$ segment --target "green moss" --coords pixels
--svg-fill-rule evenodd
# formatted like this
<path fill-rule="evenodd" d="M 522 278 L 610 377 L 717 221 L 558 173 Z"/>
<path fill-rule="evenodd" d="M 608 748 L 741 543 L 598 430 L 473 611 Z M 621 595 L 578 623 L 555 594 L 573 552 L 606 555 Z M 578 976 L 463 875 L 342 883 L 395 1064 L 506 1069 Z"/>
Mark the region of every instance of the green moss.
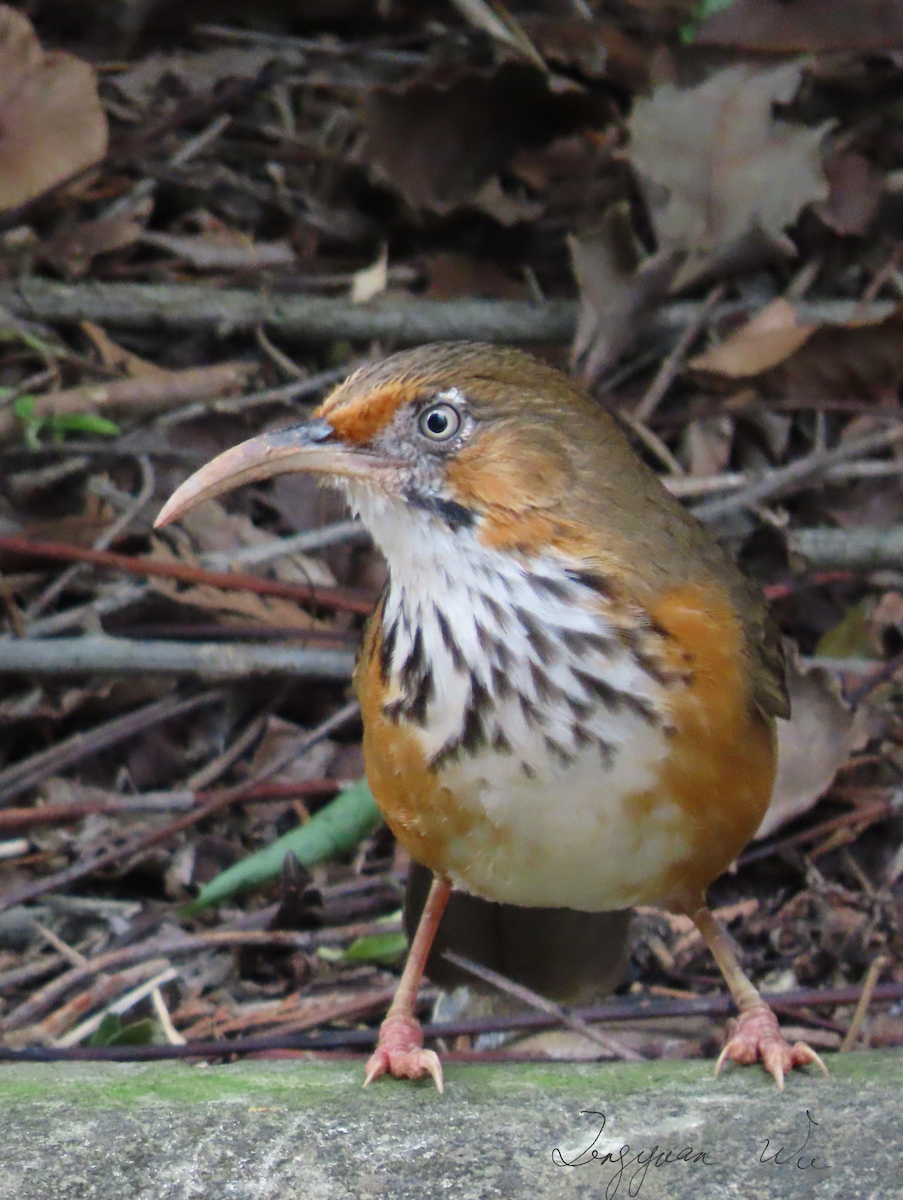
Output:
<path fill-rule="evenodd" d="M 14 1104 L 40 1103 L 89 1109 L 128 1108 L 146 1104 L 191 1105 L 240 1102 L 252 1107 L 284 1106 L 296 1110 L 307 1106 L 349 1102 L 352 1098 L 376 1112 L 387 1106 L 441 1104 L 456 1094 L 465 1094 L 470 1103 L 509 1101 L 538 1090 L 586 1101 L 589 1093 L 599 1093 L 607 1099 L 652 1091 L 701 1096 L 725 1091 L 760 1096 L 770 1091 L 779 1099 L 773 1083 L 759 1070 L 728 1067 L 718 1082 L 713 1081 L 711 1061 L 604 1064 L 446 1064 L 446 1098 L 440 1097 L 428 1080 L 415 1085 L 405 1081 L 379 1080 L 365 1094 L 361 1090 L 363 1067 L 361 1061 L 315 1062 L 297 1060 L 243 1063 L 202 1067 L 170 1062 L 143 1064 L 0 1064 L 0 1111 Z M 849 1089 L 849 1085 L 903 1084 L 903 1051 L 887 1051 L 832 1055 L 827 1058 L 832 1077 L 825 1081 L 814 1068 L 789 1078 L 784 1097 L 793 1100 Z"/>

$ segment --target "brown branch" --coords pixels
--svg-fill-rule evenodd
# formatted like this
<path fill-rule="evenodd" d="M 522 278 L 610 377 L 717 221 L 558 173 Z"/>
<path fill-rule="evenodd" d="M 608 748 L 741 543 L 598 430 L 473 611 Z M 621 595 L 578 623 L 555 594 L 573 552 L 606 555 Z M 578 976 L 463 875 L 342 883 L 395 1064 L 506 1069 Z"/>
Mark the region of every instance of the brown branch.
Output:
<path fill-rule="evenodd" d="M 275 674 L 305 678 L 349 680 L 353 672 L 355 657 L 352 651 L 333 649 L 310 649 L 293 646 L 256 645 L 252 643 L 201 643 L 181 641 L 142 641 L 105 635 L 88 635 L 80 637 L 7 640 L 0 643 L 0 667 L 5 673 L 42 674 L 160 674 L 167 675 L 196 674 L 208 679 L 229 680 Z"/>
<path fill-rule="evenodd" d="M 309 950 L 318 945 L 350 941 L 374 932 L 373 921 L 309 932 L 261 930 L 225 930 L 152 938 L 140 944 L 117 949 L 95 956 L 82 966 L 72 968 L 40 989 L 0 1021 L 0 1029 L 5 1032 L 31 1024 L 44 1012 L 56 1005 L 68 992 L 101 974 L 151 959 L 165 959 L 212 949 L 231 949 L 255 946 L 301 950 Z"/>
<path fill-rule="evenodd" d="M 575 327 L 576 305 L 573 301 L 461 300 L 448 301 L 385 298 L 359 305 L 348 300 L 185 284 L 63 283 L 32 276 L 14 283 L 0 283 L 0 304 L 18 318 L 65 322 L 91 321 L 106 327 L 204 332 L 222 336 L 264 328 L 285 337 L 319 341 L 341 339 L 367 343 L 376 340 L 408 345 L 437 340 L 477 340 L 507 343 L 569 342 Z"/>
<path fill-rule="evenodd" d="M 187 403 L 240 392 L 258 368 L 254 363 L 225 363 L 201 367 L 166 371 L 98 384 L 89 384 L 33 397 L 32 416 L 39 418 L 87 412 L 106 413 L 125 411 L 133 415 L 164 412 Z M 17 436 L 23 424 L 14 414 L 10 406 L 0 411 L 0 441 Z"/>
<path fill-rule="evenodd" d="M 91 815 L 121 816 L 130 814 L 193 810 L 196 806 L 208 804 L 218 793 L 209 789 L 196 791 L 187 790 L 92 799 L 65 804 L 46 804 L 33 807 L 10 808 L 0 813 L 0 838 L 37 827 L 72 823 Z M 328 795 L 336 792 L 344 785 L 341 780 L 321 778 L 284 784 L 266 784 L 253 788 L 242 797 L 242 803 L 266 802 L 273 800 Z"/>
<path fill-rule="evenodd" d="M 791 848 L 816 842 L 826 834 L 842 828 L 863 824 L 862 828 L 893 815 L 899 806 L 894 803 L 893 799 L 886 799 L 860 808 L 856 808 L 835 818 L 829 819 L 800 832 L 772 843 L 760 846 L 754 846 L 743 853 L 736 862 L 740 868 Z"/>
<path fill-rule="evenodd" d="M 182 1046 L 90 1047 L 57 1048 L 35 1047 L 13 1049 L 0 1046 L 0 1061 L 50 1061 L 83 1060 L 144 1061 L 157 1059 L 215 1057 L 262 1052 L 283 1048 L 291 1050 L 368 1050 L 377 1040 L 378 1028 L 348 1029 L 321 1032 L 314 1037 L 281 1033 L 234 1040 L 199 1041 Z M 644 999 L 573 1010 L 575 1014 L 586 1022 L 637 1021 L 690 1016 L 726 1016 L 735 1008 L 730 995 L 720 993 L 695 999 L 650 1003 Z M 423 1024 L 425 1038 L 471 1036 L 492 1032 L 539 1031 L 557 1027 L 561 1022 L 546 1013 L 531 1012 L 460 1020 L 438 1024 Z M 862 987 L 852 985 L 826 989 L 803 989 L 793 992 L 763 995 L 767 1004 L 788 1009 L 803 1009 L 816 1005 L 855 1005 L 862 993 Z M 903 999 L 903 983 L 890 983 L 876 986 L 872 995 L 872 1003 L 894 1002 Z"/>
<path fill-rule="evenodd" d="M 187 564 L 167 562 L 52 542 L 34 541 L 14 536 L 0 536 L 0 552 L 65 561 L 79 561 L 129 574 L 169 578 L 188 583 L 235 591 L 245 591 L 290 599 L 300 604 L 308 604 L 366 614 L 371 611 L 376 597 L 360 590 L 345 588 L 283 583 L 240 572 L 214 572 Z"/>
<path fill-rule="evenodd" d="M 533 1008 L 555 1017 L 563 1024 L 597 1045 L 616 1058 L 627 1061 L 643 1061 L 643 1056 L 610 1036 L 596 1029 L 578 1016 L 536 992 L 473 960 L 446 949 L 442 957 L 485 982 Z"/>
<path fill-rule="evenodd" d="M 571 342 L 576 329 L 577 301 L 450 300 L 446 301 L 388 297 L 360 305 L 346 300 L 184 284 L 102 283 L 63 283 L 34 276 L 14 282 L 0 282 L 0 304 L 20 319 L 67 322 L 90 320 L 104 326 L 137 329 L 199 331 L 224 337 L 236 331 L 254 332 L 259 326 L 293 339 L 324 340 L 346 339 L 367 343 L 377 339 L 404 346 L 438 340 L 476 340 L 508 343 Z M 880 320 L 894 310 L 894 303 L 881 301 L 859 306 L 856 301 L 804 302 L 795 307 L 802 323 L 845 323 L 857 309 L 862 319 Z M 663 306 L 653 321 L 658 330 L 681 329 L 697 320 L 704 302 L 684 301 Z M 748 314 L 758 306 L 756 301 L 734 301 L 717 304 L 709 316 L 713 323 Z"/>
<path fill-rule="evenodd" d="M 864 1024 L 875 989 L 882 972 L 890 960 L 887 956 L 879 955 L 870 964 L 855 1011 L 848 1030 L 840 1047 L 840 1052 L 845 1053 L 852 1050 Z"/>

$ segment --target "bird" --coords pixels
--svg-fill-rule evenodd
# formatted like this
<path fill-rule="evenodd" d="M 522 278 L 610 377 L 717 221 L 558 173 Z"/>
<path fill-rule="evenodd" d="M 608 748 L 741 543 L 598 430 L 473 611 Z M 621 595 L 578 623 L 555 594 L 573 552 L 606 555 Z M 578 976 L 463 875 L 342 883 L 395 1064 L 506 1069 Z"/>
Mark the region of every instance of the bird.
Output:
<path fill-rule="evenodd" d="M 419 345 L 360 367 L 330 393 L 307 422 L 256 436 L 214 458 L 178 488 L 156 518 L 158 526 L 239 485 L 289 472 L 310 472 L 341 491 L 386 558 L 388 581 L 367 624 L 354 677 L 362 712 L 365 769 L 375 799 L 396 839 L 433 878 L 397 989 L 366 1070 L 365 1085 L 383 1074 L 444 1084 L 439 1056 L 425 1047 L 414 1008 L 424 969 L 452 890 L 504 905 L 601 913 L 650 904 L 690 917 L 709 946 L 739 1013 L 717 1063 L 762 1064 L 781 1089 L 790 1069 L 823 1062 L 806 1043 L 787 1043 L 773 1011 L 743 971 L 732 943 L 706 904 L 705 892 L 753 836 L 769 804 L 776 768 L 776 719 L 789 716 L 781 639 L 761 597 L 710 532 L 672 496 L 632 447 L 614 417 L 571 376 L 521 350 L 478 342 Z"/>

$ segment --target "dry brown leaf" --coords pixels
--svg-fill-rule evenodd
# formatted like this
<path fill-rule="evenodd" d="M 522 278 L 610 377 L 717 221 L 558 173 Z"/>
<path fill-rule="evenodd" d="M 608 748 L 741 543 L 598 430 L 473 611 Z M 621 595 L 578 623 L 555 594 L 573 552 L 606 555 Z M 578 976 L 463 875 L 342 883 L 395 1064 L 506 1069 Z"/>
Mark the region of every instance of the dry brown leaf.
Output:
<path fill-rule="evenodd" d="M 377 258 L 371 265 L 354 273 L 351 286 L 351 297 L 352 303 L 365 303 L 384 292 L 388 285 L 388 246 L 384 243 Z"/>
<path fill-rule="evenodd" d="M 295 744 L 300 748 L 309 738 L 308 732 L 301 727 L 276 715 L 270 715 L 267 720 L 264 732 L 256 746 L 247 773 L 253 777 L 275 762 L 282 759 Z M 327 738 L 301 754 L 270 778 L 278 783 L 303 782 L 325 775 L 336 752 L 336 744 Z"/>
<path fill-rule="evenodd" d="M 74 277 L 84 275 L 90 268 L 95 257 L 131 246 L 142 238 L 145 222 L 152 212 L 154 202 L 149 198 L 130 211 L 79 223 L 72 228 L 64 230 L 39 244 L 35 252 L 39 260 Z"/>
<path fill-rule="evenodd" d="M 510 299 L 528 299 L 528 290 L 525 282 L 511 277 L 498 265 L 483 257 L 451 252 L 438 252 L 421 260 L 429 280 L 425 295 L 431 299 L 475 298 Z"/>
<path fill-rule="evenodd" d="M 64 51 L 44 52 L 27 17 L 7 6 L 0 4 L 0 211 L 19 206 L 101 159 L 106 152 L 108 139 L 107 122 L 98 97 L 96 75 L 91 65 Z"/>
<path fill-rule="evenodd" d="M 633 92 L 645 91 L 649 81 L 649 55 L 645 48 L 622 32 L 616 25 L 577 17 L 530 16 L 523 18 L 522 25 L 545 58 L 561 66 L 578 70 L 584 76 L 591 79 L 608 78 L 623 85 Z"/>
<path fill-rule="evenodd" d="M 696 29 L 694 43 L 706 46 L 723 46 L 770 53 L 884 51 L 903 46 L 903 6 L 896 0 L 792 0 L 734 0 L 730 5 L 703 20 Z"/>
<path fill-rule="evenodd" d="M 154 578 L 148 585 L 150 590 L 182 604 L 206 611 L 242 617 L 268 627 L 283 629 L 295 629 L 309 632 L 316 622 L 292 601 L 276 597 L 260 596 L 250 592 L 232 592 L 204 585 L 180 585 L 175 581 Z"/>
<path fill-rule="evenodd" d="M 727 468 L 730 458 L 734 432 L 734 419 L 727 415 L 717 415 L 691 421 L 686 427 L 684 435 L 682 460 L 686 466 L 688 475 L 695 477 L 705 477 L 717 475 Z"/>
<path fill-rule="evenodd" d="M 865 156 L 846 150 L 837 150 L 824 161 L 824 170 L 830 189 L 828 199 L 814 205 L 813 209 L 820 219 L 841 235 L 865 235 L 877 213 L 884 191 L 884 176 Z"/>
<path fill-rule="evenodd" d="M 190 534 L 197 547 L 204 552 L 228 553 L 245 547 L 270 546 L 276 549 L 280 540 L 256 526 L 249 517 L 239 513 L 231 513 L 216 499 L 198 505 L 180 521 L 181 527 Z M 290 556 L 278 556 L 267 563 L 267 570 L 284 582 L 302 582 L 327 587 L 336 586 L 335 577 L 320 559 L 297 553 Z"/>
<path fill-rule="evenodd" d="M 787 682 L 791 705 L 790 720 L 778 720 L 778 769 L 773 794 L 768 810 L 755 836 L 763 839 L 787 822 L 811 808 L 829 787 L 837 772 L 868 739 L 866 709 L 849 710 L 841 698 L 834 678 L 825 670 L 816 666 L 803 670 L 794 652 L 788 655 Z"/>
<path fill-rule="evenodd" d="M 210 92 L 225 79 L 254 79 L 275 56 L 272 50 L 262 48 L 230 46 L 204 53 L 150 54 L 129 69 L 113 77 L 114 84 L 127 99 L 136 105 L 145 105 L 164 80 L 173 80 L 189 94 L 202 95 Z M 287 45 L 278 57 L 284 60 L 296 56 Z"/>
<path fill-rule="evenodd" d="M 471 202 L 474 206 L 497 220 L 500 224 L 510 227 L 522 222 L 536 221 L 542 214 L 544 206 L 541 202 L 522 195 L 505 190 L 497 176 L 492 176 L 472 195 Z"/>
<path fill-rule="evenodd" d="M 509 61 L 492 72 L 450 69 L 423 75 L 395 90 L 376 89 L 366 97 L 363 115 L 365 137 L 357 153 L 378 180 L 402 194 L 412 207 L 445 214 L 473 200 L 520 149 L 538 148 L 599 119 L 600 110 L 596 102 L 580 91 L 555 92 L 547 76 L 535 67 Z M 494 192 L 485 196 L 483 204 L 501 208 Z M 514 195 L 509 201 L 516 204 L 521 198 Z"/>
<path fill-rule="evenodd" d="M 761 395 L 770 399 L 800 400 L 809 403 L 834 400 L 884 400 L 894 395 L 903 378 L 903 305 L 882 320 L 817 325 L 800 323 L 792 304 L 778 299 L 720 345 L 696 357 L 687 365 L 701 380 L 713 386 L 733 387 L 740 383 L 753 385 Z"/>
<path fill-rule="evenodd" d="M 566 138 L 560 138 L 537 150 L 522 150 L 516 154 L 509 165 L 510 172 L 528 186 L 531 194 L 540 200 L 547 215 L 559 217 L 571 227 L 583 229 L 625 194 L 630 185 L 622 163 L 615 156 L 615 136 L 592 129 L 585 129 Z"/>
<path fill-rule="evenodd" d="M 626 206 L 619 203 L 608 210 L 602 227 L 596 233 L 568 238 L 574 272 L 579 286 L 580 300 L 577 329 L 572 350 L 572 366 L 579 371 L 589 387 L 630 348 L 644 324 L 667 293 L 681 257 L 669 251 L 663 251 L 641 263 Z"/>
<path fill-rule="evenodd" d="M 660 246 L 688 252 L 688 258 L 674 283 L 677 288 L 721 264 L 762 251 L 793 254 L 793 247 L 783 232 L 807 203 L 827 198 L 828 190 L 818 150 L 827 125 L 812 129 L 774 119 L 773 105 L 790 101 L 798 89 L 804 67 L 793 63 L 759 73 L 744 64 L 721 70 L 697 87 L 684 90 L 665 82 L 648 98 L 638 98 L 630 123 L 632 160 L 641 177 Z"/>
<path fill-rule="evenodd" d="M 251 592 L 234 592 L 203 584 L 183 584 L 178 581 L 161 578 L 148 578 L 148 586 L 150 590 L 182 604 L 208 611 L 241 616 L 271 627 L 309 631 L 319 624 L 294 602 L 279 597 L 261 596 Z M 167 562 L 191 562 L 190 558 L 175 554 L 161 538 L 153 538 L 151 545 L 150 560 Z"/>
<path fill-rule="evenodd" d="M 803 324 L 799 322 L 796 308 L 786 300 L 779 298 L 768 305 L 722 343 L 693 358 L 688 365 L 698 373 L 726 376 L 733 380 L 746 379 L 764 372 L 782 362 L 805 343 L 817 327 L 813 324 Z"/>

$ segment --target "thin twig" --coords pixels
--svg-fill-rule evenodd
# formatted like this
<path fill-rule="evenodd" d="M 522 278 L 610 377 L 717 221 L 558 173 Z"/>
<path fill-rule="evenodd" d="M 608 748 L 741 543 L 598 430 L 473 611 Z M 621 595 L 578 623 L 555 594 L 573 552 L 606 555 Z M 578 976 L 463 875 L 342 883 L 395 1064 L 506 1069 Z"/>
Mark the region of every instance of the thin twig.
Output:
<path fill-rule="evenodd" d="M 131 416 L 170 409 L 175 406 L 241 391 L 258 368 L 256 363 L 224 363 L 116 380 L 105 383 L 85 384 L 75 388 L 35 396 L 32 410 L 34 417 L 52 417 L 88 411 L 107 413 L 126 412 Z M 0 441 L 14 437 L 21 428 L 21 423 L 12 410 L 0 411 Z"/>
<path fill-rule="evenodd" d="M 141 510 L 153 497 L 155 486 L 155 475 L 150 459 L 145 455 L 139 455 L 137 460 L 141 471 L 141 483 L 137 494 L 121 514 L 93 543 L 93 550 L 105 550 L 124 533 Z M 26 622 L 33 621 L 70 585 L 72 581 L 84 568 L 83 563 L 74 563 L 65 570 L 28 606 L 23 614 Z"/>
<path fill-rule="evenodd" d="M 712 312 L 724 295 L 725 286 L 722 282 L 713 287 L 699 308 L 693 319 L 689 322 L 675 345 L 662 363 L 655 377 L 631 416 L 642 426 L 647 423 L 664 397 L 678 373 L 685 356 L 707 322 Z"/>
<path fill-rule="evenodd" d="M 673 476 L 680 477 L 683 473 L 683 468 L 664 442 L 654 431 L 631 415 L 622 411 L 617 414 L 619 420 L 623 421 L 642 442 L 646 447 Z"/>
<path fill-rule="evenodd" d="M 159 986 L 152 989 L 151 998 L 157 1017 L 168 1043 L 174 1045 L 186 1045 L 186 1040 L 175 1028 Z"/>
<path fill-rule="evenodd" d="M 903 667 L 903 654 L 899 654 L 881 665 L 875 672 L 864 680 L 855 688 L 844 693 L 844 700 L 850 709 L 857 709 L 870 694 L 885 683 L 890 681 Z"/>
<path fill-rule="evenodd" d="M 688 476 L 681 471 L 678 475 L 661 476 L 661 482 L 673 496 L 683 499 L 690 499 L 699 496 L 741 488 L 755 480 L 748 472 L 728 472 L 707 476 Z M 903 474 L 903 461 L 895 459 L 868 459 L 838 464 L 824 471 L 824 480 L 832 482 L 846 482 L 862 479 L 893 478 Z"/>
<path fill-rule="evenodd" d="M 319 945 L 341 944 L 373 932 L 373 922 L 358 923 L 310 932 L 259 930 L 222 930 L 151 938 L 140 944 L 109 951 L 91 958 L 84 966 L 72 968 L 31 995 L 27 1000 L 0 1019 L 0 1029 L 7 1031 L 33 1023 L 41 1013 L 50 1009 L 68 993 L 99 975 L 153 959 L 165 959 L 212 950 L 260 946 L 293 950 L 310 950 Z M 385 929 L 384 921 L 378 928 Z"/>
<path fill-rule="evenodd" d="M 903 425 L 896 424 L 891 428 L 842 444 L 831 450 L 816 452 L 768 472 L 763 477 L 731 496 L 713 500 L 695 507 L 692 511 L 702 521 L 712 521 L 742 510 L 759 505 L 763 500 L 777 498 L 788 487 L 806 480 L 811 482 L 829 467 L 857 456 L 890 446 L 903 439 Z"/>
<path fill-rule="evenodd" d="M 852 1051 L 858 1038 L 867 1015 L 874 991 L 883 970 L 889 961 L 886 956 L 879 955 L 870 964 L 854 1014 L 848 1030 L 840 1047 L 840 1053 Z"/>
<path fill-rule="evenodd" d="M 188 697 L 170 696 L 97 726 L 88 731 L 75 734 L 62 742 L 13 765 L 0 772 L 0 808 L 22 792 L 36 785 L 49 776 L 74 765 L 90 755 L 114 745 L 162 722 L 220 702 L 228 695 L 224 688 L 214 688 Z M 0 646 L 0 661 L 2 661 L 5 646 Z"/>
<path fill-rule="evenodd" d="M 886 529 L 866 527 L 841 529 L 827 527 L 790 530 L 787 534 L 788 548 L 815 566 L 845 568 L 849 570 L 872 570 L 884 567 L 898 567 L 903 565 L 903 530 L 899 526 Z"/>
<path fill-rule="evenodd" d="M 93 978 L 89 986 L 47 1015 L 37 1028 L 28 1032 L 33 1035 L 31 1040 L 42 1042 L 62 1036 L 82 1019 L 86 1014 L 99 1006 L 105 1006 L 148 978 L 172 966 L 165 958 L 158 958 L 114 973 L 102 973 Z"/>
<path fill-rule="evenodd" d="M 64 954 L 52 954 L 35 961 L 0 973 L 0 992 L 11 991 L 34 982 L 39 979 L 49 974 L 53 974 L 68 961 Z"/>
<path fill-rule="evenodd" d="M 308 604 L 366 614 L 371 611 L 375 598 L 357 589 L 300 584 L 288 584 L 242 573 L 213 572 L 181 563 L 161 561 L 78 547 L 55 542 L 33 541 L 24 538 L 0 535 L 0 551 L 36 557 L 68 561 L 80 561 L 126 573 L 175 579 L 188 583 L 235 591 L 249 591 L 259 595 L 276 596 L 293 600 L 300 604 Z"/>
<path fill-rule="evenodd" d="M 223 751 L 190 775 L 185 782 L 188 789 L 195 791 L 206 788 L 222 775 L 253 744 L 261 737 L 274 710 L 285 698 L 285 690 L 280 688 L 279 693 L 264 710 L 248 721 L 245 727 Z"/>
<path fill-rule="evenodd" d="M 246 794 L 278 773 L 319 742 L 359 716 L 359 706 L 356 701 L 345 705 L 287 751 L 277 756 L 251 779 L 216 793 L 209 802 L 183 817 L 156 831 L 142 834 L 131 841 L 99 855 L 84 860 L 0 898 L 0 912 L 34 899 L 49 892 L 59 890 L 82 878 L 126 860 L 149 847 L 166 841 L 178 833 L 228 805 L 242 800 Z"/>
<path fill-rule="evenodd" d="M 314 1036 L 279 1033 L 250 1038 L 198 1041 L 184 1046 L 78 1047 L 65 1051 L 50 1047 L 31 1047 L 16 1049 L 0 1046 L 0 1061 L 147 1061 L 159 1059 L 217 1057 L 263 1052 L 276 1049 L 315 1051 L 346 1050 L 368 1051 L 378 1039 L 378 1028 L 320 1031 Z M 690 1016 L 722 1017 L 735 1008 L 729 995 L 719 994 L 691 1000 L 650 1000 L 644 997 L 640 1001 L 618 1002 L 575 1011 L 575 1015 L 588 1022 L 648 1020 Z M 538 1031 L 557 1027 L 561 1022 L 558 1018 L 544 1013 L 531 1012 L 460 1020 L 440 1024 L 424 1023 L 424 1038 L 470 1036 L 493 1032 Z M 763 999 L 770 1005 L 788 1009 L 855 1003 L 861 994 L 859 986 L 823 989 L 801 989 L 794 993 L 764 994 Z M 872 1002 L 894 1002 L 903 998 L 903 982 L 877 985 L 872 995 Z"/>
<path fill-rule="evenodd" d="M 298 401 L 316 395 L 327 387 L 342 381 L 359 364 L 352 362 L 281 386 L 239 396 L 221 397 L 191 404 L 160 417 L 156 423 L 157 427 L 166 427 L 192 420 L 209 413 L 232 414 L 243 412 L 260 405 L 281 403 L 292 406 Z"/>
<path fill-rule="evenodd" d="M 44 804 L 32 807 L 10 808 L 0 812 L 0 835 L 25 831 L 37 827 L 75 822 L 91 815 L 123 816 L 145 813 L 188 812 L 215 799 L 219 791 L 181 789 L 171 791 L 142 793 L 131 795 L 110 794 L 103 798 L 83 800 L 60 804 Z M 338 791 L 350 782 L 330 777 L 286 783 L 266 783 L 255 787 L 241 798 L 244 804 L 310 796 L 327 796 Z"/>
<path fill-rule="evenodd" d="M 45 941 L 51 945 L 67 959 L 72 966 L 83 966 L 88 961 L 87 957 L 71 947 L 52 930 L 43 925 L 36 917 L 32 917 L 32 923 L 34 927 L 41 935 Z"/>
<path fill-rule="evenodd" d="M 358 520 L 345 520 L 317 529 L 305 531 L 289 537 L 276 539 L 261 544 L 238 548 L 233 551 L 222 551 L 203 554 L 201 561 L 211 569 L 228 569 L 232 563 L 244 566 L 257 565 L 283 557 L 319 550 L 337 543 L 354 540 L 369 540 L 370 535 L 365 526 Z"/>
<path fill-rule="evenodd" d="M 892 815 L 901 808 L 901 799 L 898 792 L 887 799 L 878 801 L 873 804 L 854 809 L 837 817 L 829 819 L 798 833 L 764 845 L 756 845 L 742 853 L 738 860 L 738 866 L 742 867 L 795 847 L 819 841 L 825 834 L 862 823 L 865 827 Z"/>
<path fill-rule="evenodd" d="M 447 949 L 442 957 L 471 974 L 536 1009 L 555 1017 L 561 1022 L 619 1059 L 630 1061 L 643 1061 L 643 1056 L 593 1027 L 579 1017 L 530 989 L 485 966 Z"/>
<path fill-rule="evenodd" d="M 260 326 L 293 339 L 329 340 L 344 339 L 366 343 L 376 340 L 409 345 L 438 340 L 475 340 L 505 342 L 571 342 L 576 328 L 577 301 L 456 300 L 446 301 L 387 297 L 365 304 L 353 304 L 346 300 L 263 293 L 232 288 L 214 289 L 200 284 L 85 283 L 72 284 L 33 277 L 13 283 L 0 283 L 0 303 L 16 317 L 46 321 L 76 322 L 86 319 L 108 327 L 197 331 L 222 337 L 241 331 L 252 333 Z M 827 300 L 797 305 L 801 323 L 846 323 L 857 310 L 861 319 L 882 320 L 896 308 L 892 302 L 876 301 L 867 305 L 845 300 Z M 681 329 L 697 319 L 703 302 L 682 300 L 665 306 L 657 314 L 655 324 L 659 330 Z M 751 298 L 717 304 L 710 315 L 716 321 L 747 315 L 761 305 Z"/>
<path fill-rule="evenodd" d="M 67 1032 L 56 1038 L 56 1044 L 62 1047 L 76 1045 L 97 1030 L 102 1023 L 106 1015 L 122 1015 L 142 1000 L 148 997 L 162 985 L 178 977 L 178 971 L 171 966 L 167 966 L 148 980 L 144 981 L 118 998 L 110 1002 L 102 1009 Z"/>
<path fill-rule="evenodd" d="M 90 602 L 69 608 L 25 625 L 22 636 L 36 638 L 49 636 L 74 628 L 84 628 L 87 623 L 96 628 L 97 618 L 113 613 L 131 605 L 145 596 L 149 585 L 141 584 L 123 583 L 102 591 Z M 0 642 L 7 639 L 0 634 Z"/>
<path fill-rule="evenodd" d="M 325 648 L 321 649 L 248 643 L 205 643 L 154 640 L 146 641 L 102 635 L 88 635 L 80 637 L 10 640 L 0 643 L 0 671 L 30 674 L 127 674 L 197 675 L 207 679 L 243 679 L 258 675 L 277 674 L 296 677 L 346 680 L 351 678 L 355 661 L 354 653 L 347 650 Z"/>

